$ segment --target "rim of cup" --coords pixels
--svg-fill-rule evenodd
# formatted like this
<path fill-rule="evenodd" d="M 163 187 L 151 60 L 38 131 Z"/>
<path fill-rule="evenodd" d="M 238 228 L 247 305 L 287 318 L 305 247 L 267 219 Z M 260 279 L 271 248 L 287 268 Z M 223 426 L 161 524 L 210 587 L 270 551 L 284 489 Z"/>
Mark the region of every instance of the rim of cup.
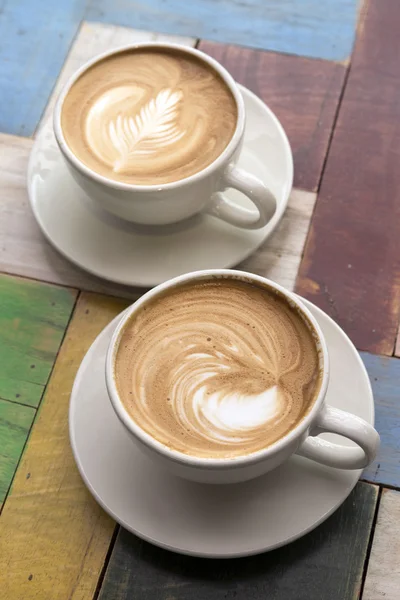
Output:
<path fill-rule="evenodd" d="M 329 356 L 325 340 L 319 324 L 309 310 L 294 293 L 290 292 L 280 285 L 266 278 L 239 270 L 221 269 L 212 269 L 193 272 L 176 277 L 163 283 L 148 291 L 129 307 L 116 328 L 110 341 L 106 357 L 106 383 L 109 396 L 114 409 L 120 420 L 131 433 L 148 447 L 171 460 L 189 466 L 200 468 L 231 468 L 256 463 L 281 451 L 284 447 L 298 439 L 300 444 L 302 440 L 302 436 L 315 418 L 323 404 L 327 389 L 329 377 Z M 268 289 L 273 289 L 282 295 L 291 306 L 295 308 L 311 330 L 315 339 L 320 361 L 321 382 L 318 394 L 311 407 L 293 429 L 274 443 L 256 452 L 231 458 L 227 457 L 217 458 L 197 457 L 170 448 L 157 440 L 141 428 L 129 414 L 118 394 L 115 381 L 114 366 L 120 338 L 126 324 L 141 307 L 166 291 L 191 281 L 200 281 L 214 278 L 246 281 Z"/>
<path fill-rule="evenodd" d="M 102 184 L 115 189 L 129 191 L 154 191 L 167 189 L 172 190 L 183 185 L 193 183 L 202 179 L 221 166 L 235 151 L 244 132 L 245 118 L 244 100 L 232 76 L 220 63 L 200 50 L 176 43 L 156 42 L 142 42 L 134 44 L 124 45 L 109 51 L 100 54 L 87 62 L 72 75 L 62 88 L 55 105 L 53 116 L 53 127 L 57 143 L 65 156 L 82 174 Z M 65 139 L 61 124 L 61 116 L 64 99 L 74 84 L 81 75 L 95 64 L 111 56 L 124 52 L 142 48 L 159 48 L 170 49 L 196 56 L 200 60 L 206 63 L 218 73 L 227 85 L 235 100 L 237 108 L 237 121 L 235 130 L 231 139 L 223 151 L 215 160 L 200 171 L 182 179 L 164 184 L 148 185 L 142 185 L 120 182 L 106 177 L 89 168 L 72 152 Z"/>

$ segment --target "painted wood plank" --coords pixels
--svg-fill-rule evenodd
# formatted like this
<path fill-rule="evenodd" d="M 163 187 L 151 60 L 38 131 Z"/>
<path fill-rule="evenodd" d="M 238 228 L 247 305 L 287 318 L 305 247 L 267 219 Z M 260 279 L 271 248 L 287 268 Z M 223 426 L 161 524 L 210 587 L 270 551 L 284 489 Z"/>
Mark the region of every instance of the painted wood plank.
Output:
<path fill-rule="evenodd" d="M 326 600 L 354 600 L 360 591 L 362 574 L 377 498 L 377 487 L 360 483 L 339 510 L 326 522 L 302 539 L 275 551 L 248 558 L 216 561 L 181 556 L 155 547 L 140 540 L 121 528 L 114 547 L 98 600 L 129 600 L 133 598 L 165 600 L 178 600 L 190 598 L 197 600 L 214 600 L 230 598 L 240 600 L 259 600 L 269 598 L 276 600 Z"/>
<path fill-rule="evenodd" d="M 109 0 L 89 0 L 85 19 L 108 22 L 137 28 L 191 36 L 227 43 L 232 43 L 280 52 L 302 55 L 339 61 L 346 59 L 351 52 L 356 24 L 358 0 L 332 0 L 299 2 L 295 0 L 217 0 L 199 0 L 195 2 L 189 2 L 185 0 L 149 0 L 138 2 L 123 0 L 116 2 Z"/>
<path fill-rule="evenodd" d="M 13 403 L 0 399 L 0 510 L 5 499 L 29 432 L 36 412 L 33 408 Z"/>
<path fill-rule="evenodd" d="M 237 268 L 269 278 L 279 283 L 288 289 L 293 290 L 303 251 L 316 198 L 316 194 L 299 190 L 292 190 L 287 210 L 279 226 L 273 235 L 254 253 L 245 261 L 240 264 Z"/>
<path fill-rule="evenodd" d="M 92 291 L 100 292 L 121 297 L 137 298 L 140 290 L 110 283 L 90 275 L 71 264 L 49 245 L 41 233 L 30 210 L 26 189 L 26 170 L 31 141 L 0 134 L 0 156 L 3 168 L 0 172 L 0 188 L 3 192 L 0 204 L 0 271 L 24 276 Z M 244 263 L 240 267 L 272 278 L 289 288 L 293 289 L 316 197 L 315 193 L 293 190 L 287 210 L 278 229 L 270 239 Z"/>
<path fill-rule="evenodd" d="M 68 428 L 68 412 L 70 392 L 77 369 L 84 355 L 94 338 L 109 321 L 126 306 L 126 302 L 83 293 L 79 299 L 28 442 L 0 519 L 0 588 L 4 597 L 10 600 L 30 599 L 51 600 L 85 600 L 93 597 L 99 575 L 103 565 L 115 524 L 98 506 L 85 487 L 76 468 L 69 443 Z"/>
<path fill-rule="evenodd" d="M 362 600 L 395 600 L 399 597 L 400 581 L 400 492 L 387 490 L 383 490 L 379 508 L 377 523 L 375 529 Z"/>
<path fill-rule="evenodd" d="M 309 237 L 296 289 L 331 314 L 350 336 L 359 349 L 379 354 L 393 355 L 400 310 L 400 255 L 398 250 L 400 223 L 400 172 L 398 168 L 400 157 L 400 105 L 398 101 L 400 78 L 398 59 L 400 52 L 400 38 L 398 34 L 398 23 L 400 19 L 400 3 L 396 0 L 366 0 L 349 76 L 335 129 Z"/>
<path fill-rule="evenodd" d="M 400 330 L 399 328 L 397 335 L 396 345 L 395 350 L 395 356 L 400 357 Z"/>
<path fill-rule="evenodd" d="M 364 353 L 360 353 L 369 374 L 374 394 L 376 414 L 376 427 L 381 437 L 381 444 L 377 458 L 363 473 L 363 479 L 375 483 L 400 488 L 400 363 L 398 359 Z"/>
<path fill-rule="evenodd" d="M 29 155 L 32 145 L 32 140 L 0 134 L 0 158 L 2 166 L 0 173 L 0 188 L 2 192 L 0 204 L 0 271 L 73 287 L 103 292 L 118 296 L 124 296 L 137 297 L 137 290 L 126 288 L 122 286 L 111 284 L 88 274 L 73 265 L 52 248 L 42 235 L 30 209 L 26 186 L 26 174 Z"/>
<path fill-rule="evenodd" d="M 2 4 L 0 19 L 0 67 L 0 132 L 31 136 L 39 120 L 74 37 L 85 9 L 83 0 L 67 0 L 63 1 L 43 0 L 39 3 L 28 0 L 5 0 Z"/>
<path fill-rule="evenodd" d="M 250 89 L 267 103 L 279 118 L 287 133 L 292 148 L 294 159 L 294 186 L 313 191 L 317 190 L 327 150 L 333 124 L 346 74 L 346 67 L 341 64 L 243 48 L 201 41 L 198 47 L 217 60 L 229 70 L 237 81 Z"/>
<path fill-rule="evenodd" d="M 166 4 L 160 0 L 152 0 L 140 3 L 124 1 L 115 3 L 110 0 L 64 0 L 55 4 L 50 0 L 41 0 L 39 6 L 27 0 L 6 0 L 3 4 L 0 19 L 0 36 L 3 41 L 0 50 L 1 73 L 0 78 L 0 96 L 2 108 L 0 119 L 0 132 L 30 136 L 36 127 L 82 18 L 106 22 L 174 35 L 201 37 L 227 43 L 241 44 L 253 47 L 332 60 L 345 60 L 350 54 L 353 42 L 357 13 L 357 0 L 327 0 L 323 3 L 313 0 L 306 3 L 254 0 L 247 0 L 240 2 L 204 0 L 194 3 L 172 0 Z"/>
<path fill-rule="evenodd" d="M 76 300 L 77 291 L 48 285 L 37 282 L 0 275 L 0 398 L 36 407 L 39 403 L 50 373 Z"/>

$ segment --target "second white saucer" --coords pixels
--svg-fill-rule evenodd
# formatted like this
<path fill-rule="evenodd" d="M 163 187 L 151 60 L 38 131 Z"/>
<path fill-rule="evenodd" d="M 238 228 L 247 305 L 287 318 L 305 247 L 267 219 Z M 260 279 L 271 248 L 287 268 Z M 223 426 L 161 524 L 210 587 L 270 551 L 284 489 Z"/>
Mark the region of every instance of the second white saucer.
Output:
<path fill-rule="evenodd" d="M 324 466 L 307 459 L 295 456 L 273 471 L 252 481 L 233 485 L 202 485 L 180 479 L 160 469 L 140 452 L 113 411 L 105 386 L 105 353 L 119 316 L 100 333 L 87 353 L 77 374 L 71 397 L 69 420 L 71 444 L 79 470 L 89 490 L 104 509 L 125 528 L 142 538 L 159 546 L 181 553 L 215 558 L 244 556 L 274 549 L 298 538 L 316 527 L 338 508 L 356 484 L 361 471 L 345 471 Z M 346 335 L 327 315 L 310 303 L 304 300 L 320 325 L 327 343 L 331 361 L 331 376 L 326 400 L 332 406 L 346 410 L 372 423 L 374 419 L 373 397 L 367 373 L 357 351 Z M 353 443 L 326 433 L 327 438 L 345 445 Z"/>
<path fill-rule="evenodd" d="M 138 226 L 119 219 L 101 210 L 77 185 L 67 169 L 56 143 L 50 121 L 41 129 L 32 151 L 28 169 L 28 192 L 33 213 L 46 238 L 58 251 L 75 264 L 96 276 L 121 284 L 150 287 L 181 274 L 202 269 L 232 267 L 249 256 L 276 228 L 285 211 L 292 186 L 293 166 L 291 150 L 284 130 L 271 110 L 256 96 L 244 87 L 239 86 L 245 102 L 246 124 L 243 148 L 238 165 L 263 180 L 276 196 L 278 203 L 276 214 L 266 227 L 254 231 L 237 228 L 210 216 L 200 215 L 178 224 L 161 228 Z M 226 196 L 243 206 L 247 206 L 247 199 L 237 191 L 229 190 Z"/>

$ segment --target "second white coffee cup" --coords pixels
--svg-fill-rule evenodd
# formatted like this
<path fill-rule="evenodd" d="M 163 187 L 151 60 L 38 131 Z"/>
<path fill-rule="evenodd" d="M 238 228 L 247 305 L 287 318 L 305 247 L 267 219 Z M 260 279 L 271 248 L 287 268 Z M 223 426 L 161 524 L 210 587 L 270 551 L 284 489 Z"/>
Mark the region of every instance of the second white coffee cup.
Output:
<path fill-rule="evenodd" d="M 109 397 L 116 414 L 138 447 L 160 466 L 167 469 L 176 475 L 195 481 L 215 484 L 240 482 L 259 476 L 275 468 L 295 453 L 331 467 L 346 469 L 361 469 L 368 465 L 375 457 L 379 444 L 379 435 L 371 425 L 357 416 L 330 406 L 325 403 L 330 371 L 328 349 L 322 332 L 315 318 L 298 297 L 274 282 L 253 274 L 230 270 L 210 270 L 191 273 L 178 277 L 160 285 L 145 294 L 125 312 L 112 337 L 106 359 L 106 381 Z M 175 451 L 159 442 L 141 428 L 128 413 L 118 393 L 115 381 L 115 359 L 121 334 L 127 322 L 140 310 L 159 296 L 168 294 L 168 291 L 190 282 L 198 282 L 218 278 L 243 281 L 270 290 L 274 290 L 283 295 L 311 327 L 318 347 L 322 377 L 320 389 L 309 410 L 298 424 L 288 433 L 273 444 L 257 452 L 234 458 L 198 458 Z M 342 446 L 314 437 L 323 432 L 332 432 L 345 437 L 356 443 L 358 447 Z"/>

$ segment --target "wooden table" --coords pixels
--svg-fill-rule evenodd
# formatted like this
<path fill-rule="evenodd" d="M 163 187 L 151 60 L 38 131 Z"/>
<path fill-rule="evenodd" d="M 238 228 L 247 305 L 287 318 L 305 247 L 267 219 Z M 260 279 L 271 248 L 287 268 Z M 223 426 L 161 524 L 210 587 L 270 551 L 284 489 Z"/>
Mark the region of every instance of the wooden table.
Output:
<path fill-rule="evenodd" d="M 355 0 L 334 0 L 302 2 L 212 0 L 128 3 L 108 0 L 5 1 L 0 19 L 0 146 L 1 160 L 0 189 L 0 464 L 0 600 L 159 599 L 169 600 L 196 599 L 353 600 L 397 600 L 400 596 L 400 360 L 400 344 L 396 345 L 400 308 L 400 35 L 400 3 L 396 0 L 365 0 L 357 12 Z M 26 168 L 35 133 L 49 115 L 59 86 L 81 63 L 100 52 L 125 43 L 153 39 L 177 40 L 198 47 L 223 63 L 239 81 L 264 99 L 280 118 L 291 141 L 295 163 L 295 185 L 287 212 L 275 236 L 239 267 L 270 277 L 305 296 L 329 313 L 351 337 L 365 362 L 375 392 L 376 424 L 383 440 L 379 455 L 341 508 L 319 528 L 291 545 L 258 557 L 218 562 L 182 557 L 153 547 L 122 530 L 97 506 L 79 477 L 69 446 L 67 419 L 69 396 L 76 371 L 89 345 L 105 325 L 142 291 L 107 284 L 72 266 L 45 242 L 29 210 L 26 188 Z"/>

